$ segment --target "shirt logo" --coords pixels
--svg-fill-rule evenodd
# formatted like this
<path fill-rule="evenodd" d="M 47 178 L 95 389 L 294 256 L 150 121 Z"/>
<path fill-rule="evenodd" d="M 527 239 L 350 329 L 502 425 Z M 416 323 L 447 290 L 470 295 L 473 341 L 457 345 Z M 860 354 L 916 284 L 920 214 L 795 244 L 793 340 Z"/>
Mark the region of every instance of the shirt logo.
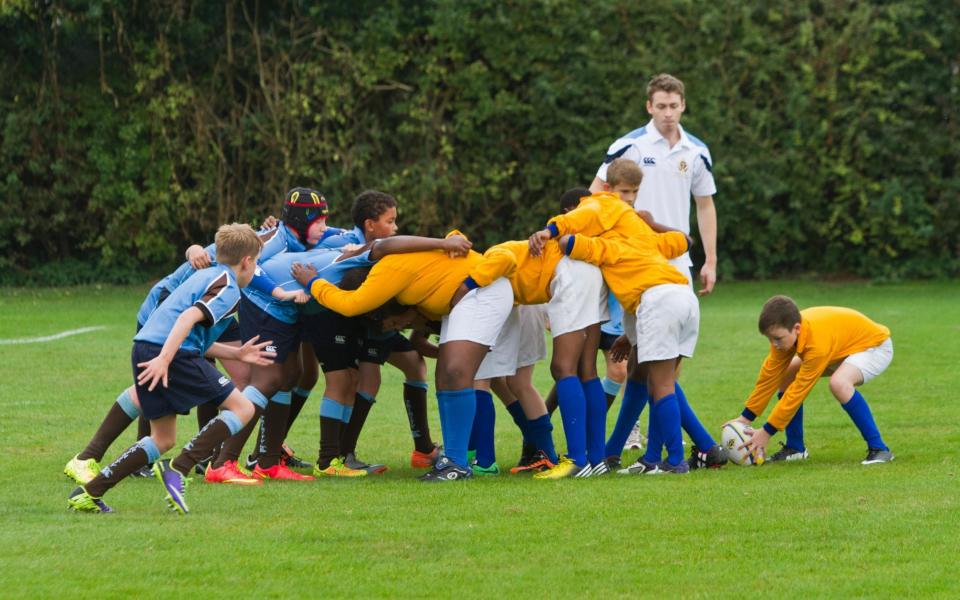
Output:
<path fill-rule="evenodd" d="M 274 345 L 267 345 L 264 350 L 267 352 L 277 353 L 277 347 Z"/>
<path fill-rule="evenodd" d="M 656 162 L 655 161 L 655 157 L 644 157 L 643 160 L 643 166 L 655 166 Z"/>
<path fill-rule="evenodd" d="M 218 381 L 218 382 L 221 387 L 225 386 L 230 383 L 230 380 L 225 376 L 221 376 Z"/>
<path fill-rule="evenodd" d="M 680 160 L 678 166 L 680 174 L 681 173 L 686 173 L 688 170 L 688 166 L 685 160 Z"/>
<path fill-rule="evenodd" d="M 344 344 L 346 343 L 346 339 L 344 335 L 339 335 L 335 336 L 334 341 L 337 344 Z"/>

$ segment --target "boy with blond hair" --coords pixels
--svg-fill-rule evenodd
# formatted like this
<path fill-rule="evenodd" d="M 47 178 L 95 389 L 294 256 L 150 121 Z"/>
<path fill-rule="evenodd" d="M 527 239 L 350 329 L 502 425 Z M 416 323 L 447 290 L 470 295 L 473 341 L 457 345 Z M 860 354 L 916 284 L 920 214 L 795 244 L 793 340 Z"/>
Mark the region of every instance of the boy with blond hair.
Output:
<path fill-rule="evenodd" d="M 164 487 L 168 504 L 176 513 L 185 514 L 189 511 L 185 495 L 186 474 L 201 460 L 210 455 L 214 447 L 241 429 L 254 413 L 253 405 L 204 358 L 204 354 L 258 364 L 266 362 L 271 353 L 264 351 L 269 342 L 256 343 L 254 338 L 239 348 L 216 344 L 217 339 L 236 310 L 240 300 L 240 289 L 248 285 L 255 274 L 257 258 L 264 245 L 249 225 L 234 224 L 221 226 L 216 233 L 219 266 L 199 272 L 181 285 L 152 313 L 134 339 L 132 362 L 139 406 L 151 424 L 151 434 L 137 442 L 84 486 L 76 488 L 68 499 L 69 508 L 86 512 L 111 512 L 101 497 L 125 477 L 147 464 L 154 463 L 154 473 Z M 176 438 L 176 417 L 202 403 L 211 401 L 221 406 L 221 412 L 200 431 L 174 460 L 157 461 L 161 455 L 172 447 Z"/>

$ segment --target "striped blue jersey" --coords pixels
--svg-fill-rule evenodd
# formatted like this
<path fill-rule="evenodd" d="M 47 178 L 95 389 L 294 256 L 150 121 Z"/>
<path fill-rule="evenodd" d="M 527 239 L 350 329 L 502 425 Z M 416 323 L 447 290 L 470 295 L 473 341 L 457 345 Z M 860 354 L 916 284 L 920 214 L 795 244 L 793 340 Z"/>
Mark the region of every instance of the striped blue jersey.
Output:
<path fill-rule="evenodd" d="M 163 345 L 180 315 L 191 307 L 197 307 L 204 314 L 204 319 L 193 327 L 187 337 L 181 345 L 179 349 L 203 354 L 219 337 L 230 323 L 230 317 L 236 313 L 240 298 L 240 290 L 233 272 L 228 266 L 218 266 L 201 270 L 189 278 L 172 292 L 149 316 L 133 340 Z"/>
<path fill-rule="evenodd" d="M 185 261 L 173 272 L 154 285 L 141 305 L 137 314 L 137 324 L 142 327 L 150 315 L 163 300 L 196 272 L 189 262 Z M 261 264 L 277 254 L 284 252 L 302 252 L 306 248 L 281 221 L 276 228 L 260 230 L 258 234 L 264 245 L 257 263 Z M 204 250 L 211 257 L 211 266 L 217 266 L 216 244 L 210 244 Z"/>
<path fill-rule="evenodd" d="M 349 244 L 365 244 L 366 242 L 363 232 L 358 226 L 351 230 L 339 230 L 337 234 L 328 236 L 325 234 L 324 238 L 317 244 L 316 248 L 340 248 Z"/>
<path fill-rule="evenodd" d="M 273 257 L 260 265 L 260 269 L 280 287 L 287 291 L 302 290 L 309 293 L 308 289 L 300 285 L 291 274 L 292 265 L 298 262 L 302 264 L 313 266 L 318 272 L 319 277 L 334 284 L 338 284 L 347 270 L 357 267 L 373 266 L 374 262 L 369 259 L 369 249 L 361 254 L 341 260 L 342 252 L 337 249 L 318 248 L 310 251 L 295 253 L 288 252 Z M 301 305 L 286 301 L 279 301 L 266 292 L 250 286 L 242 290 L 245 297 L 272 317 L 286 323 L 292 324 L 296 322 Z M 307 306 L 316 302 L 311 300 Z"/>

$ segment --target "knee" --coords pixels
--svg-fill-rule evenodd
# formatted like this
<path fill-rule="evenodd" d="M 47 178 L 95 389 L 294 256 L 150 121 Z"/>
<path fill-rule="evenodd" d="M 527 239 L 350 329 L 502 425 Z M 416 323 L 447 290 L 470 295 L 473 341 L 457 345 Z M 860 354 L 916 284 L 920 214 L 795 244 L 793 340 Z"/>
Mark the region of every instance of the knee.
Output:
<path fill-rule="evenodd" d="M 852 383 L 836 375 L 830 377 L 829 383 L 830 391 L 841 404 L 846 403 L 853 394 L 854 390 L 854 387 Z"/>
<path fill-rule="evenodd" d="M 453 389 L 461 389 L 472 386 L 472 375 L 468 375 L 460 365 L 450 364 L 437 369 L 437 385 L 438 389 L 452 390 Z"/>
<path fill-rule="evenodd" d="M 626 378 L 627 372 L 626 361 L 616 362 L 610 361 L 608 360 L 606 364 L 606 377 L 617 382 L 622 382 Z"/>
<path fill-rule="evenodd" d="M 158 434 L 151 433 L 151 437 L 161 455 L 170 450 L 175 445 L 175 436 L 172 435 Z"/>
<path fill-rule="evenodd" d="M 556 357 L 551 361 L 550 368 L 551 374 L 554 380 L 557 381 L 564 378 L 577 375 L 576 367 L 572 364 L 568 364 L 568 361 L 557 360 Z"/>
<path fill-rule="evenodd" d="M 418 354 L 416 360 L 404 370 L 404 375 L 411 380 L 421 381 L 426 379 L 427 375 L 427 368 L 425 360 Z"/>
<path fill-rule="evenodd" d="M 248 423 L 254 416 L 256 409 L 255 405 L 244 397 L 244 401 L 235 403 L 236 404 L 231 410 L 240 420 L 244 424 Z"/>

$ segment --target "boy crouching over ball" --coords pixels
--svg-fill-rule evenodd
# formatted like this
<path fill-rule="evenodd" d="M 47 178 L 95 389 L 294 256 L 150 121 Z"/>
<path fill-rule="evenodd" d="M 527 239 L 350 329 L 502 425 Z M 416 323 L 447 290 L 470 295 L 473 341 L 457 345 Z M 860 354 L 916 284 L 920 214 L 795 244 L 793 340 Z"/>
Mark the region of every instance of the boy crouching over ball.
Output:
<path fill-rule="evenodd" d="M 770 340 L 771 348 L 741 415 L 736 420 L 749 424 L 764 411 L 773 393 L 777 391 L 778 401 L 763 427 L 755 429 L 751 439 L 742 446 L 763 461 L 770 438 L 781 430 L 785 430 L 787 439 L 781 450 L 766 459 L 770 461 L 793 461 L 806 459 L 808 455 L 803 438 L 803 402 L 819 377 L 829 377 L 830 390 L 859 430 L 868 447 L 864 465 L 891 462 L 895 457 L 882 438 L 866 400 L 855 388 L 885 372 L 893 357 L 893 347 L 889 329 L 852 309 L 840 307 L 813 307 L 801 311 L 790 297 L 780 295 L 770 298 L 764 305 L 759 318 L 759 331 Z"/>

